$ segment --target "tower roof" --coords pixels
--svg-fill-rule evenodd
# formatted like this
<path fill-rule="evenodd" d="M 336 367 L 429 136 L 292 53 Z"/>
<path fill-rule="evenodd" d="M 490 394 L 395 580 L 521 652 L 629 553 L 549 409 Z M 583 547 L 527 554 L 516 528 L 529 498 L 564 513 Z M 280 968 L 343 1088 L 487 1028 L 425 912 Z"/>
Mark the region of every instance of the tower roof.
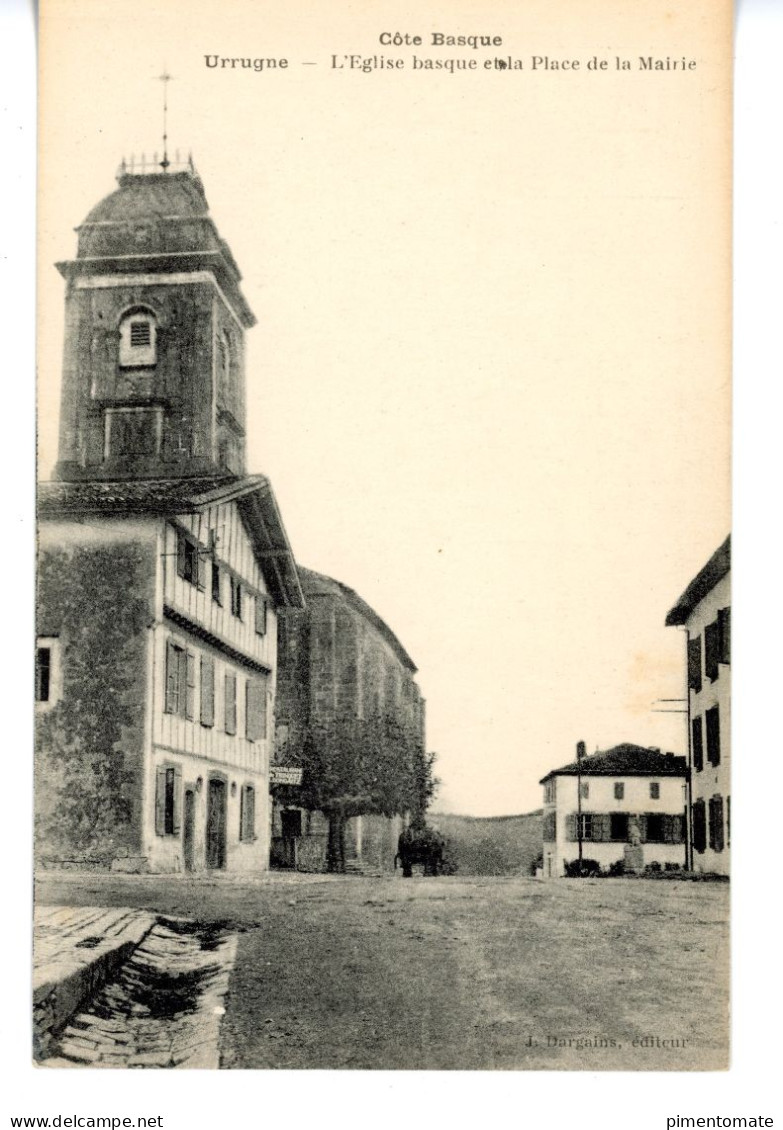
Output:
<path fill-rule="evenodd" d="M 202 182 L 191 162 L 166 173 L 156 164 L 137 167 L 122 162 L 117 178 L 118 187 L 93 207 L 83 222 L 77 227 L 78 245 L 76 259 L 56 264 L 66 279 L 77 275 L 128 272 L 210 271 L 223 288 L 245 326 L 254 325 L 255 318 L 240 290 L 241 274 L 228 244 L 222 239 L 210 214 Z"/>

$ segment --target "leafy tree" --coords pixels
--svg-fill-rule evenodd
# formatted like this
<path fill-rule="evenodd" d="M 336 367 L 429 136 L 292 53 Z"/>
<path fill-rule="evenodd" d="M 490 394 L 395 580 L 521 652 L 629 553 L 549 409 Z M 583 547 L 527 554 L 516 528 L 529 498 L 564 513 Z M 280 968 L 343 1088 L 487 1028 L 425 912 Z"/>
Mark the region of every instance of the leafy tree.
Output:
<path fill-rule="evenodd" d="M 434 755 L 425 753 L 418 730 L 393 713 L 380 713 L 364 719 L 348 714 L 338 714 L 333 719 L 311 722 L 304 732 L 296 759 L 303 769 L 302 785 L 296 788 L 287 786 L 279 794 L 282 802 L 322 811 L 329 820 L 327 866 L 330 871 L 345 871 L 345 824 L 349 818 L 363 814 L 395 815 L 409 812 L 415 817 L 423 815 L 438 783 L 432 775 Z"/>

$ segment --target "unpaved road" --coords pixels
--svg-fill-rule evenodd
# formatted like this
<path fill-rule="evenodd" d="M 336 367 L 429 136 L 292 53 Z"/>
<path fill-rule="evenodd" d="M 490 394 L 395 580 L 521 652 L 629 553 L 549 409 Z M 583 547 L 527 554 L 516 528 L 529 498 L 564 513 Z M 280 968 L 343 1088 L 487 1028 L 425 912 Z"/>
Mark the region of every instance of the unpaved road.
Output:
<path fill-rule="evenodd" d="M 227 921 L 238 931 L 238 946 L 221 1033 L 222 1066 L 238 1068 L 499 1069 L 675 1070 L 714 1069 L 727 1066 L 728 888 L 725 884 L 626 880 L 582 880 L 545 884 L 526 879 L 382 879 L 281 876 L 243 883 L 232 878 L 81 876 L 43 875 L 36 894 L 41 902 L 135 906 L 205 921 Z"/>

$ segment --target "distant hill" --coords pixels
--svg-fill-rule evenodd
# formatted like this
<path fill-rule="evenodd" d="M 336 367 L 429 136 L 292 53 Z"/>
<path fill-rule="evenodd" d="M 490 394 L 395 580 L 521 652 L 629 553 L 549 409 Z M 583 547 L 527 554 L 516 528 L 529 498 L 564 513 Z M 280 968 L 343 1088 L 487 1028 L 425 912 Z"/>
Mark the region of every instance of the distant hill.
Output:
<path fill-rule="evenodd" d="M 532 866 L 542 849 L 542 810 L 526 814 L 496 817 L 476 817 L 437 813 L 427 813 L 427 823 L 442 833 L 449 841 L 449 859 L 456 867 L 458 875 L 503 875 L 510 874 L 527 875 L 531 873 Z"/>

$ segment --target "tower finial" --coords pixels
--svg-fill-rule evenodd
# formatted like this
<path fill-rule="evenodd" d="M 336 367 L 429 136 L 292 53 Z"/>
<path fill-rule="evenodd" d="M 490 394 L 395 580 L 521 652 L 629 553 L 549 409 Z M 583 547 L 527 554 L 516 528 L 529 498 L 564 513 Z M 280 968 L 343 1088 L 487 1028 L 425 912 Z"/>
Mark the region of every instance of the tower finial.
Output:
<path fill-rule="evenodd" d="M 160 165 L 165 174 L 170 164 L 168 157 L 167 146 L 168 135 L 167 134 L 167 90 L 168 84 L 173 78 L 164 67 L 164 72 L 157 79 L 163 83 L 163 158 Z"/>

